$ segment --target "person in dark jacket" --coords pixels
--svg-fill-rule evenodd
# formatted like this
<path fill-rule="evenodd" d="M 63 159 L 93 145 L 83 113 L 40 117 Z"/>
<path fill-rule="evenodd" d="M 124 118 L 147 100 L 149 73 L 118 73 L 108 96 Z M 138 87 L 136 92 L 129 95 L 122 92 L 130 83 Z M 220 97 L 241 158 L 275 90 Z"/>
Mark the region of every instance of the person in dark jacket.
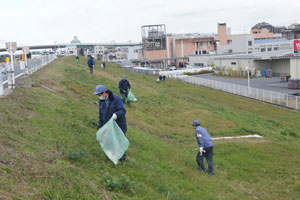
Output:
<path fill-rule="evenodd" d="M 103 67 L 105 70 L 106 66 L 106 63 L 104 61 L 103 63 Z"/>
<path fill-rule="evenodd" d="M 76 58 L 76 62 L 79 63 L 79 56 L 77 54 Z"/>
<path fill-rule="evenodd" d="M 127 81 L 125 74 L 124 76 L 123 74 L 122 79 L 119 83 L 119 87 L 118 85 L 121 94 L 122 96 L 123 103 L 125 104 L 125 100 L 127 100 L 128 107 L 129 105 L 130 107 L 130 102 L 127 98 L 128 94 L 128 90 L 131 89 L 131 86 L 128 80 Z"/>
<path fill-rule="evenodd" d="M 213 155 L 213 143 L 210 135 L 206 129 L 200 126 L 200 122 L 198 120 L 194 120 L 192 124 L 194 129 L 195 129 L 195 134 L 197 142 L 199 147 L 199 151 L 196 157 L 196 160 L 200 169 L 202 172 L 206 172 L 206 169 L 203 161 L 204 157 L 205 157 L 208 164 L 208 173 L 212 175 L 214 175 Z"/>
<path fill-rule="evenodd" d="M 100 96 L 99 97 L 99 112 L 98 129 L 99 129 L 107 122 L 113 117 L 113 118 L 121 129 L 125 135 L 127 129 L 126 116 L 125 118 L 126 111 L 120 97 L 114 94 L 103 85 L 97 85 L 96 88 L 95 92 L 92 94 Z M 121 162 L 126 160 L 126 153 L 124 153 L 124 154 L 120 159 Z"/>
<path fill-rule="evenodd" d="M 160 74 L 159 79 L 161 83 L 162 81 L 162 76 Z"/>
<path fill-rule="evenodd" d="M 93 74 L 94 60 L 91 55 L 90 57 L 89 55 L 88 63 L 87 61 L 88 66 L 90 69 L 90 73 Z"/>

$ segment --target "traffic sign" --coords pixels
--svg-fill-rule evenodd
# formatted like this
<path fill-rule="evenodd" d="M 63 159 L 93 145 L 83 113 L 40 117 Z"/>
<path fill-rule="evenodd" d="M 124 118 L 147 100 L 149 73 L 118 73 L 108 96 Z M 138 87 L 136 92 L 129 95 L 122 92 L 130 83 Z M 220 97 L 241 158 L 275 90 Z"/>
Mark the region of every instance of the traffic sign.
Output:
<path fill-rule="evenodd" d="M 15 53 L 15 52 L 17 49 L 17 43 L 15 42 L 6 42 L 6 48 L 9 53 Z"/>
<path fill-rule="evenodd" d="M 296 52 L 300 52 L 300 40 L 294 40 L 294 50 L 295 54 Z"/>

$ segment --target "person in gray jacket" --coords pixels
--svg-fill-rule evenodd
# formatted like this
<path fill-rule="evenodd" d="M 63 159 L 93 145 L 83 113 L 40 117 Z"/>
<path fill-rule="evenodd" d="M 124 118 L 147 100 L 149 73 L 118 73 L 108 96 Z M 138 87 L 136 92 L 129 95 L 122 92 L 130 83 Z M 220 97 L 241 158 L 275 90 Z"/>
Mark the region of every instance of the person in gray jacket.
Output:
<path fill-rule="evenodd" d="M 205 157 L 208 164 L 208 173 L 212 175 L 214 175 L 213 155 L 213 143 L 210 135 L 206 129 L 200 126 L 200 122 L 198 120 L 194 120 L 192 124 L 195 131 L 196 140 L 198 144 L 199 148 L 199 151 L 196 157 L 196 160 L 201 171 L 203 172 L 207 172 L 203 161 L 204 157 Z"/>

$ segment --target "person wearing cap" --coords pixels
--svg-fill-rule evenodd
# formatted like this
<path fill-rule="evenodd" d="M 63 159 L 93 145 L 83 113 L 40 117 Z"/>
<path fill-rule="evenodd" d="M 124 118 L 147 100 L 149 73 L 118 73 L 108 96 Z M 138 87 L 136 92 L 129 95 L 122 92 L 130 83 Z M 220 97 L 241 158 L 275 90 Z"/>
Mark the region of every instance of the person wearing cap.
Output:
<path fill-rule="evenodd" d="M 197 141 L 199 147 L 199 151 L 196 157 L 196 160 L 201 171 L 204 172 L 208 172 L 209 174 L 214 175 L 213 155 L 213 143 L 210 135 L 206 129 L 200 126 L 200 122 L 198 120 L 194 120 L 192 124 L 192 125 L 195 130 L 196 141 Z M 204 157 L 205 157 L 208 164 L 208 171 L 206 171 L 206 169 L 203 161 Z"/>
<path fill-rule="evenodd" d="M 100 128 L 113 117 L 113 118 L 116 122 L 123 132 L 125 134 L 127 130 L 127 126 L 125 114 L 126 114 L 126 111 L 123 104 L 121 99 L 118 95 L 114 94 L 103 85 L 97 85 L 94 93 L 92 94 L 100 96 L 99 97 L 99 114 L 98 129 Z M 125 161 L 126 157 L 126 153 L 120 158 L 120 162 Z"/>
<path fill-rule="evenodd" d="M 129 107 L 130 106 L 130 102 L 127 98 L 128 94 L 128 89 L 131 89 L 131 86 L 125 75 L 123 75 L 121 81 L 119 83 L 119 87 L 118 85 L 121 94 L 122 96 L 123 103 L 125 104 L 125 100 L 127 99 L 127 103 Z"/>
<path fill-rule="evenodd" d="M 88 65 L 89 69 L 90 67 L 90 73 L 93 74 L 94 61 L 92 57 L 93 56 L 89 56 L 88 63 L 87 61 Z"/>

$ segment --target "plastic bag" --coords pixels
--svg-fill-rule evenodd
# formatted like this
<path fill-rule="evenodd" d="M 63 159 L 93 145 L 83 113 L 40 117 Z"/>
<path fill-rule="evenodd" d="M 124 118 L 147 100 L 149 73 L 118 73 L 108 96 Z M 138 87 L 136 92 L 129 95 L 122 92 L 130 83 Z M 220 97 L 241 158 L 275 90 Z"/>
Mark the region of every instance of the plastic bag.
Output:
<path fill-rule="evenodd" d="M 105 153 L 110 160 L 116 165 L 125 152 L 128 148 L 129 146 L 129 142 L 127 138 L 125 136 L 121 129 L 112 117 L 105 125 L 98 130 L 96 134 L 96 138 Z"/>
<path fill-rule="evenodd" d="M 127 99 L 132 102 L 137 101 L 136 97 L 135 97 L 131 91 L 131 89 L 130 89 L 128 94 Z"/>

